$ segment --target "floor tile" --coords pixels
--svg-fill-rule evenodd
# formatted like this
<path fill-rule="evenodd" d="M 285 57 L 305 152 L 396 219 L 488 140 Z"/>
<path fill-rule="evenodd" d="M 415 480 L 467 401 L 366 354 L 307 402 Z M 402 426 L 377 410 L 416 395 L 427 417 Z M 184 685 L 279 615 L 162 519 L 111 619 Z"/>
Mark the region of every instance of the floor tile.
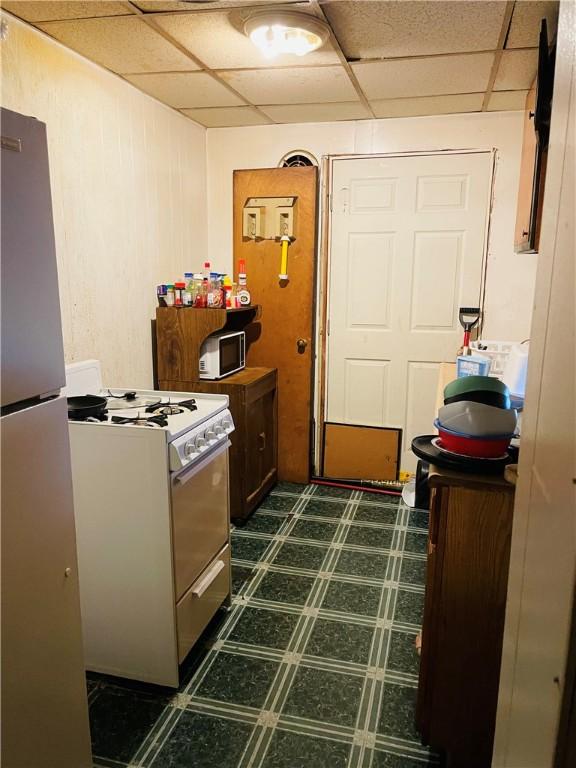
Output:
<path fill-rule="evenodd" d="M 368 664 L 372 640 L 375 628 L 362 625 L 355 625 L 350 623 L 317 618 L 314 624 L 312 632 L 304 650 L 305 654 L 319 657 L 342 660 L 360 664 Z"/>
<path fill-rule="evenodd" d="M 232 558 L 240 560 L 255 562 L 259 561 L 270 544 L 272 540 L 236 535 L 234 532 L 231 537 L 232 553 Z"/>
<path fill-rule="evenodd" d="M 416 675 L 418 675 L 419 669 L 419 657 L 416 651 L 415 644 L 415 634 L 393 631 L 391 633 L 390 645 L 388 654 L 387 669 L 393 671 Z"/>
<path fill-rule="evenodd" d="M 279 666 L 277 662 L 223 652 L 219 652 L 204 678 L 195 692 L 196 696 L 248 706 L 261 708 L 264 704 L 268 692 Z"/>
<path fill-rule="evenodd" d="M 415 726 L 415 709 L 417 692 L 417 688 L 397 685 L 390 683 L 385 683 L 378 727 L 378 732 L 383 735 L 420 743 L 420 739 Z"/>
<path fill-rule="evenodd" d="M 398 509 L 388 506 L 371 506 L 360 503 L 354 514 L 353 521 L 364 522 L 368 522 L 386 524 L 392 525 L 396 524 L 398 515 Z"/>
<path fill-rule="evenodd" d="M 424 594 L 405 590 L 399 589 L 397 593 L 395 608 L 394 621 L 412 624 L 420 626 L 422 624 L 424 604 Z"/>
<path fill-rule="evenodd" d="M 260 505 L 259 509 L 266 510 L 283 511 L 288 513 L 291 512 L 300 499 L 288 496 L 272 495 L 268 495 Z M 257 516 L 256 512 L 252 519 Z"/>
<path fill-rule="evenodd" d="M 293 681 L 283 712 L 289 715 L 346 726 L 354 727 L 358 712 L 364 680 L 360 677 L 300 666 Z"/>
<path fill-rule="evenodd" d="M 367 491 L 363 491 L 361 495 L 361 500 L 385 504 L 394 505 L 399 505 L 401 502 L 401 495 L 390 494 L 376 493 Z"/>
<path fill-rule="evenodd" d="M 425 555 L 427 551 L 427 543 L 428 537 L 427 532 L 412 531 L 408 530 L 406 533 L 404 551 Z"/>
<path fill-rule="evenodd" d="M 245 723 L 188 711 L 184 711 L 160 752 L 152 763 L 152 768 L 212 768 L 236 768 L 240 758 L 252 731 L 252 726 Z"/>
<path fill-rule="evenodd" d="M 226 639 L 233 642 L 283 649 L 287 647 L 294 629 L 298 621 L 298 615 L 276 611 L 270 611 L 265 609 L 246 607 L 239 619 Z"/>
<path fill-rule="evenodd" d="M 329 585 L 321 607 L 327 610 L 338 611 L 347 614 L 355 614 L 375 617 L 378 612 L 382 588 L 363 584 L 355 584 L 332 580 Z"/>
<path fill-rule="evenodd" d="M 304 569 L 317 570 L 321 567 L 323 561 L 328 550 L 327 546 L 315 546 L 290 542 L 286 542 L 282 546 L 280 550 L 274 559 L 274 564 Z"/>
<path fill-rule="evenodd" d="M 349 499 L 354 491 L 344 488 L 329 486 L 315 485 L 314 496 L 321 497 L 343 499 Z"/>
<path fill-rule="evenodd" d="M 413 509 L 409 511 L 409 518 L 408 527 L 419 528 L 427 530 L 429 526 L 429 512 L 425 510 Z"/>
<path fill-rule="evenodd" d="M 432 763 L 426 760 L 417 760 L 409 757 L 385 752 L 378 750 L 374 750 L 371 768 L 425 768 L 433 764 L 438 766 L 438 762 Z"/>
<path fill-rule="evenodd" d="M 345 542 L 346 544 L 385 549 L 390 549 L 393 537 L 394 530 L 369 526 L 360 526 L 350 525 L 348 533 Z"/>
<path fill-rule="evenodd" d="M 263 600 L 301 605 L 305 603 L 314 582 L 314 578 L 302 575 L 280 573 L 269 571 L 263 578 L 253 596 Z"/>
<path fill-rule="evenodd" d="M 285 522 L 287 518 L 285 516 L 275 515 L 268 515 L 264 513 L 255 514 L 247 521 L 245 525 L 241 526 L 241 530 L 249 532 L 257 532 L 271 534 L 276 534 Z"/>
<path fill-rule="evenodd" d="M 247 585 L 254 573 L 252 568 L 239 565 L 232 565 L 231 569 L 232 579 L 232 591 L 233 595 L 239 594 Z"/>
<path fill-rule="evenodd" d="M 346 502 L 336 500 L 332 501 L 325 499 L 313 498 L 308 499 L 302 513 L 303 515 L 310 516 L 325 517 L 337 519 L 341 518 L 346 510 Z"/>
<path fill-rule="evenodd" d="M 413 584 L 424 585 L 426 581 L 426 560 L 407 559 L 405 556 L 402 561 L 400 581 L 404 583 Z"/>
<path fill-rule="evenodd" d="M 92 743 L 92 750 L 94 757 L 100 757 L 128 763 L 150 731 L 168 703 L 168 697 L 148 695 L 126 689 L 104 686 L 94 698 L 89 708 Z"/>
<path fill-rule="evenodd" d="M 261 768 L 346 768 L 350 749 L 349 745 L 329 739 L 305 735 L 277 729 L 274 734 Z"/>
<path fill-rule="evenodd" d="M 385 579 L 388 560 L 388 555 L 377 553 L 370 553 L 346 550 L 342 550 L 338 559 L 335 570 L 338 573 L 367 577 L 372 578 Z"/>
<path fill-rule="evenodd" d="M 305 484 L 295 483 L 282 481 L 277 483 L 273 490 L 273 493 L 290 493 L 301 494 L 309 487 Z"/>
<path fill-rule="evenodd" d="M 301 520 L 297 521 L 290 532 L 290 537 L 315 540 L 328 542 L 332 541 L 337 529 L 338 524 L 319 520 Z"/>

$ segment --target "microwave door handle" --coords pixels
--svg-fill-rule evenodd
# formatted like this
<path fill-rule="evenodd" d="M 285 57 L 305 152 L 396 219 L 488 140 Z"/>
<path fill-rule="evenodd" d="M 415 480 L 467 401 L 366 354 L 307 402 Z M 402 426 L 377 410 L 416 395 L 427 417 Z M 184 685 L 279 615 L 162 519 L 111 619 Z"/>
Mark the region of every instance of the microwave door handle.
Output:
<path fill-rule="evenodd" d="M 231 441 L 227 440 L 218 446 L 209 453 L 204 456 L 201 461 L 198 462 L 188 469 L 184 469 L 174 476 L 173 477 L 173 482 L 181 485 L 185 484 L 198 474 L 201 471 L 215 458 L 228 449 L 231 445 Z"/>

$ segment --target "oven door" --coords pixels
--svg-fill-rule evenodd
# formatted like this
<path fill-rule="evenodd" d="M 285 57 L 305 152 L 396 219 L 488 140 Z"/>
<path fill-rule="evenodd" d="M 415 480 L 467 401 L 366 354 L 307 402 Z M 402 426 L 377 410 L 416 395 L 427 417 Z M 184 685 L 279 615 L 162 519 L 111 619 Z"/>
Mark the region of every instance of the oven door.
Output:
<path fill-rule="evenodd" d="M 244 333 L 233 333 L 235 334 L 226 335 L 219 338 L 219 367 L 218 376 L 222 377 L 244 368 Z"/>
<path fill-rule="evenodd" d="M 176 598 L 177 602 L 227 542 L 229 538 L 229 494 L 228 449 L 230 442 L 226 441 L 218 446 L 195 465 L 171 476 L 171 499 L 173 546 Z"/>

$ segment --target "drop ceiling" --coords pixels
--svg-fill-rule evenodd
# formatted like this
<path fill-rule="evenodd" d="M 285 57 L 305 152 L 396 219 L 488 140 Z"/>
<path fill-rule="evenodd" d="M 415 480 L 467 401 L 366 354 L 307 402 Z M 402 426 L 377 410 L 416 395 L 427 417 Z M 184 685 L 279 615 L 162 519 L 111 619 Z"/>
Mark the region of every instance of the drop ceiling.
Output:
<path fill-rule="evenodd" d="M 556 1 L 517 0 L 513 2 L 482 0 L 380 0 L 226 0 L 222 2 L 164 2 L 157 0 L 132 2 L 2 1 L 1 7 L 91 60 L 121 76 L 135 86 L 206 127 L 214 127 L 331 121 L 520 109 L 535 77 L 540 19 L 547 18 L 549 38 L 555 37 L 558 6 Z M 304 57 L 284 56 L 267 62 L 241 31 L 246 17 L 264 7 L 289 8 L 324 19 L 331 28 L 330 38 L 322 48 Z"/>

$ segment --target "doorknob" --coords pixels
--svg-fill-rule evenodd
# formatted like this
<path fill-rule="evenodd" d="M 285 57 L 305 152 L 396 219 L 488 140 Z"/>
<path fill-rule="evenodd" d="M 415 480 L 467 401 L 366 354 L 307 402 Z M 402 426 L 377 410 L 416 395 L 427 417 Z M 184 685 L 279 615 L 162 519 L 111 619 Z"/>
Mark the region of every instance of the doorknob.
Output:
<path fill-rule="evenodd" d="M 299 354 L 303 354 L 305 351 L 308 343 L 306 339 L 301 338 L 297 340 L 297 349 Z"/>

